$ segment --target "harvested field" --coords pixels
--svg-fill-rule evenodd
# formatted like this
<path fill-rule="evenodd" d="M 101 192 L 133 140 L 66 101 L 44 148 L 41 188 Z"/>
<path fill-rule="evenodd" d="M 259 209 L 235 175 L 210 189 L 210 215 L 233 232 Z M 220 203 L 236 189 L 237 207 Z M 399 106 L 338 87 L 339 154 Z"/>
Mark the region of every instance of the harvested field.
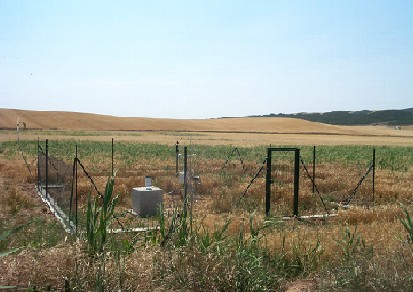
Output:
<path fill-rule="evenodd" d="M 17 143 L 15 131 L 3 130 L 0 134 L 0 234 L 22 224 L 31 224 L 0 243 L 0 253 L 20 246 L 19 252 L 2 257 L 0 285 L 46 290 L 95 290 L 105 285 L 103 290 L 142 291 L 233 291 L 282 290 L 337 291 L 363 289 L 367 291 L 411 291 L 413 285 L 411 281 L 413 246 L 400 219 L 406 218 L 405 209 L 412 214 L 413 142 L 409 130 L 395 131 L 385 127 L 336 127 L 350 132 L 306 133 L 301 121 L 280 119 L 278 129 L 285 122 L 298 124 L 289 127 L 301 133 L 263 133 L 148 131 L 24 130 Z M 109 235 L 102 254 L 90 254 L 90 241 L 84 233 L 78 237 L 64 233 L 62 228 L 33 190 L 34 183 L 18 150 L 22 149 L 35 175 L 37 170 L 44 176 L 44 158 L 39 168 L 36 163 L 38 136 L 43 150 L 45 137 L 49 139 L 51 170 L 51 183 L 64 181 L 65 189 L 61 194 L 67 210 L 72 186 L 71 175 L 75 143 L 79 144 L 80 159 L 100 190 L 104 189 L 111 167 L 111 137 L 115 139 L 115 179 L 114 194 L 119 197 L 115 212 L 117 217 L 111 221 L 111 228 L 140 226 L 149 223 L 162 226 L 163 219 L 167 230 L 136 235 L 131 233 Z M 335 217 L 282 221 L 282 217 L 292 214 L 292 161 L 288 155 L 274 159 L 273 175 L 276 179 L 272 185 L 271 216 L 265 217 L 265 170 L 257 177 L 244 199 L 238 200 L 261 165 L 269 145 L 297 145 L 311 173 L 312 145 L 317 144 L 317 185 L 326 206 Z M 152 175 L 153 183 L 170 194 L 164 196 L 165 217 L 133 218 L 127 211 L 131 205 L 130 189 L 144 184 L 144 175 Z M 187 217 L 174 217 L 182 208 L 182 188 L 175 175 L 175 143 L 178 139 L 182 145 L 189 145 L 191 169 L 201 176 L 200 183 L 191 185 L 190 192 L 194 194 L 192 232 Z M 300 166 L 300 215 L 324 214 L 325 209 L 318 195 L 313 195 L 311 182 Z M 353 190 L 370 165 L 373 145 L 376 149 L 377 161 L 374 204 L 372 194 L 372 174 L 367 175 L 349 210 L 339 205 Z M 89 192 L 97 196 L 87 175 L 79 170 L 79 226 L 85 226 Z M 235 145 L 244 159 L 242 165 L 237 156 L 232 156 L 226 168 L 222 168 Z M 226 123 L 241 123 L 241 119 L 227 119 Z M 58 175 L 59 165 L 70 170 Z M 221 130 L 231 126 L 222 124 Z"/>
<path fill-rule="evenodd" d="M 12 140 L 16 138 L 15 131 L 17 116 L 26 123 L 28 130 L 24 130 L 25 139 L 49 138 L 66 139 L 75 139 L 102 141 L 109 141 L 112 137 L 120 141 L 130 141 L 152 143 L 172 144 L 177 140 L 187 143 L 210 145 L 267 145 L 271 144 L 298 145 L 402 145 L 406 146 L 413 145 L 413 129 L 408 126 L 399 131 L 395 131 L 393 127 L 379 126 L 336 126 L 310 122 L 298 119 L 280 118 L 234 118 L 199 120 L 182 120 L 135 118 L 123 118 L 108 116 L 66 112 L 45 112 L 14 110 L 0 109 L 0 129 L 11 129 L 0 131 L 0 141 Z M 46 130 L 52 128 L 56 130 Z"/>

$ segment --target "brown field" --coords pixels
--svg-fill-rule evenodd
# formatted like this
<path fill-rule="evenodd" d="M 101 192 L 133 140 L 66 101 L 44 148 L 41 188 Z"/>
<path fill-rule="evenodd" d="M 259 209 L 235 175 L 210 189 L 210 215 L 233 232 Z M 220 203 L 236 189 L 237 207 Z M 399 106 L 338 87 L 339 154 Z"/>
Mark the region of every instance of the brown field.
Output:
<path fill-rule="evenodd" d="M 261 174 L 250 190 L 242 207 L 235 207 L 238 198 L 260 166 L 254 161 L 245 161 L 245 173 L 236 160 L 231 161 L 223 176 L 220 172 L 226 156 L 221 159 L 193 158 L 202 177 L 194 206 L 194 223 L 199 231 L 192 241 L 176 247 L 173 237 L 169 246 L 162 247 L 158 244 L 137 244 L 131 254 L 109 251 L 106 256 L 105 290 L 140 291 L 235 291 L 234 285 L 240 280 L 233 275 L 245 275 L 248 280 L 261 276 L 255 270 L 272 274 L 279 273 L 279 279 L 269 291 L 351 291 L 355 290 L 378 291 L 410 291 L 413 287 L 411 262 L 413 258 L 413 243 L 407 240 L 407 233 L 398 219 L 404 216 L 399 203 L 409 205 L 413 200 L 413 169 L 403 170 L 378 169 L 376 175 L 376 195 L 374 204 L 371 203 L 371 175 L 367 178 L 358 195 L 370 204 L 355 204 L 349 209 L 336 207 L 342 196 L 351 192 L 366 169 L 364 165 L 320 164 L 317 177 L 320 190 L 324 198 L 329 198 L 328 206 L 336 216 L 325 220 L 305 221 L 291 220 L 262 231 L 262 238 L 257 247 L 253 241 L 249 219 L 252 215 L 255 226 L 262 226 L 267 220 L 263 212 L 264 206 L 265 174 Z M 0 128 L 11 128 L 0 132 L 0 141 L 16 141 L 15 125 L 18 114 L 30 129 L 23 131 L 21 138 L 27 140 L 45 139 L 109 141 L 113 136 L 117 141 L 167 144 L 173 146 L 177 139 L 183 144 L 251 146 L 256 145 L 376 145 L 413 146 L 413 127 L 404 127 L 400 132 L 384 126 L 368 126 L 350 127 L 326 125 L 295 119 L 271 118 L 241 118 L 202 120 L 176 120 L 116 117 L 69 113 L 0 110 Z M 0 233 L 35 218 L 36 222 L 0 246 L 0 251 L 21 247 L 19 252 L 0 258 L 0 285 L 14 285 L 22 289 L 37 287 L 41 290 L 64 290 L 65 279 L 78 291 L 96 290 L 100 262 L 89 258 L 85 252 L 85 240 L 64 234 L 59 224 L 42 202 L 33 188 L 33 180 L 16 148 L 16 155 L 12 157 L 0 155 Z M 143 185 L 143 176 L 150 174 L 157 185 L 167 192 L 181 188 L 174 174 L 174 156 L 165 160 L 141 158 L 127 165 L 125 161 L 117 161 L 115 192 L 119 197 L 119 213 L 131 206 L 130 189 Z M 300 212 L 306 215 L 323 213 L 319 198 L 312 195 L 311 186 L 305 175 L 300 175 Z M 109 158 L 99 152 L 81 159 L 102 190 L 105 183 L 107 166 Z M 291 176 L 287 182 L 278 181 L 279 195 L 272 199 L 274 218 L 291 213 Z M 226 232 L 228 239 L 213 243 L 205 252 L 201 244 L 213 231 L 222 227 L 229 219 L 231 223 Z M 87 192 L 92 192 L 89 181 L 84 175 L 80 177 L 81 209 L 85 209 Z M 182 205 L 180 195 L 165 198 L 165 209 Z M 245 248 L 234 261 L 236 241 L 242 234 Z M 133 234 L 112 241 L 133 240 Z M 355 237 L 354 241 L 345 233 L 346 227 Z M 128 155 L 119 155 L 118 160 L 129 158 Z M 274 266 L 268 265 L 268 259 L 278 264 Z M 250 287 L 239 291 L 259 290 Z M 260 253 L 253 253 L 256 247 Z"/>
<path fill-rule="evenodd" d="M 79 139 L 79 132 L 81 132 L 81 139 L 88 140 L 108 141 L 113 137 L 120 141 L 129 141 L 152 142 L 167 144 L 173 143 L 177 140 L 187 143 L 214 145 L 281 145 L 376 145 L 413 145 L 413 130 L 412 126 L 403 127 L 401 131 L 396 131 L 393 127 L 379 126 L 337 126 L 311 122 L 299 119 L 283 118 L 232 118 L 197 120 L 160 119 L 146 118 L 127 118 L 90 114 L 67 112 L 48 112 L 0 109 L 0 129 L 10 129 L 0 133 L 0 141 L 15 140 L 15 132 L 17 118 L 26 123 L 28 129 L 23 136 L 27 139 L 37 139 L 52 138 L 58 133 L 43 131 L 49 129 L 60 130 L 58 134 L 60 139 Z"/>

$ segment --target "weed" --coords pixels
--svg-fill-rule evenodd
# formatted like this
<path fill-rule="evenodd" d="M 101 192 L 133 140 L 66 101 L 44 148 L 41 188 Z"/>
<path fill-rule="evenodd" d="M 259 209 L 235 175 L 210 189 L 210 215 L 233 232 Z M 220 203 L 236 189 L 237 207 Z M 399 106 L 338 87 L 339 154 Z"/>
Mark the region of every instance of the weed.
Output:
<path fill-rule="evenodd" d="M 406 231 L 408 235 L 409 242 L 413 242 L 413 225 L 410 214 L 409 213 L 407 207 L 401 205 L 402 208 L 405 216 L 404 218 L 400 217 L 399 219 Z"/>
<path fill-rule="evenodd" d="M 89 193 L 87 206 L 86 225 L 86 239 L 88 250 L 89 256 L 93 258 L 95 256 L 104 253 L 105 248 L 107 241 L 107 230 L 113 221 L 113 217 L 114 209 L 117 203 L 117 197 L 113 198 L 112 196 L 114 184 L 114 178 L 109 178 L 106 185 L 105 192 L 102 198 L 95 198 L 93 205 L 92 204 L 91 194 Z M 98 208 L 99 201 L 102 200 L 102 206 Z"/>

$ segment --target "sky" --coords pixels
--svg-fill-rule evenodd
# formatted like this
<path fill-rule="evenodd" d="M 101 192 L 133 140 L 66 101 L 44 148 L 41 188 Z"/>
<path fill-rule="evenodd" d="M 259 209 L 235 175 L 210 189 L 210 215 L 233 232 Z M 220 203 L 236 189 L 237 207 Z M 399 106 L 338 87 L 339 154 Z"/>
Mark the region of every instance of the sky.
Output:
<path fill-rule="evenodd" d="M 365 110 L 399 109 L 413 107 L 413 1 L 327 0 L 280 1 L 206 0 L 179 1 L 169 0 L 103 1 L 38 1 L 0 0 L 0 107 L 34 110 L 72 111 L 134 117 L 183 118 L 210 118 L 234 116 L 262 115 L 272 113 L 323 112 L 338 110 Z"/>

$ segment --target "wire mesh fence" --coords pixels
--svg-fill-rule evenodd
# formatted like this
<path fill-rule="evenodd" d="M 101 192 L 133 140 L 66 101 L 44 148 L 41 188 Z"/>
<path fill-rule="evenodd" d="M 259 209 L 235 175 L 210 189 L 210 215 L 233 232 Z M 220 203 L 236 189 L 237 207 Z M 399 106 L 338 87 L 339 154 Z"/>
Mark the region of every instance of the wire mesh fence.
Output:
<path fill-rule="evenodd" d="M 166 214 L 172 214 L 176 208 L 181 208 L 185 193 L 182 175 L 184 171 L 183 148 L 177 145 L 149 145 L 124 142 L 68 141 L 38 141 L 37 185 L 42 196 L 60 213 L 68 229 L 84 225 L 86 216 L 85 208 L 89 194 L 93 198 L 101 197 L 109 177 L 116 175 L 115 191 L 119 198 L 115 229 L 126 230 L 131 228 L 148 226 L 155 227 L 158 223 L 156 218 L 142 218 L 133 213 L 131 194 L 133 188 L 144 185 L 144 176 L 151 176 L 154 186 L 158 186 L 166 193 L 163 197 L 163 209 Z M 334 154 L 331 147 L 325 146 L 301 148 L 297 166 L 294 153 L 286 152 L 278 152 L 271 158 L 272 166 L 269 176 L 271 190 L 270 201 L 272 214 L 283 216 L 295 214 L 302 215 L 328 213 L 346 204 L 356 204 L 371 205 L 374 200 L 374 191 L 375 159 L 372 148 L 348 149 L 341 147 Z M 264 213 L 267 202 L 266 196 L 268 159 L 265 147 L 251 149 L 234 147 L 211 150 L 199 145 L 192 145 L 188 147 L 187 164 L 187 190 L 191 195 L 190 207 L 197 206 L 197 202 L 207 198 L 207 204 L 217 213 L 230 212 L 235 208 L 249 211 L 258 210 Z M 296 166 L 298 170 L 298 204 L 295 196 Z M 204 212 L 207 208 L 196 208 Z"/>

